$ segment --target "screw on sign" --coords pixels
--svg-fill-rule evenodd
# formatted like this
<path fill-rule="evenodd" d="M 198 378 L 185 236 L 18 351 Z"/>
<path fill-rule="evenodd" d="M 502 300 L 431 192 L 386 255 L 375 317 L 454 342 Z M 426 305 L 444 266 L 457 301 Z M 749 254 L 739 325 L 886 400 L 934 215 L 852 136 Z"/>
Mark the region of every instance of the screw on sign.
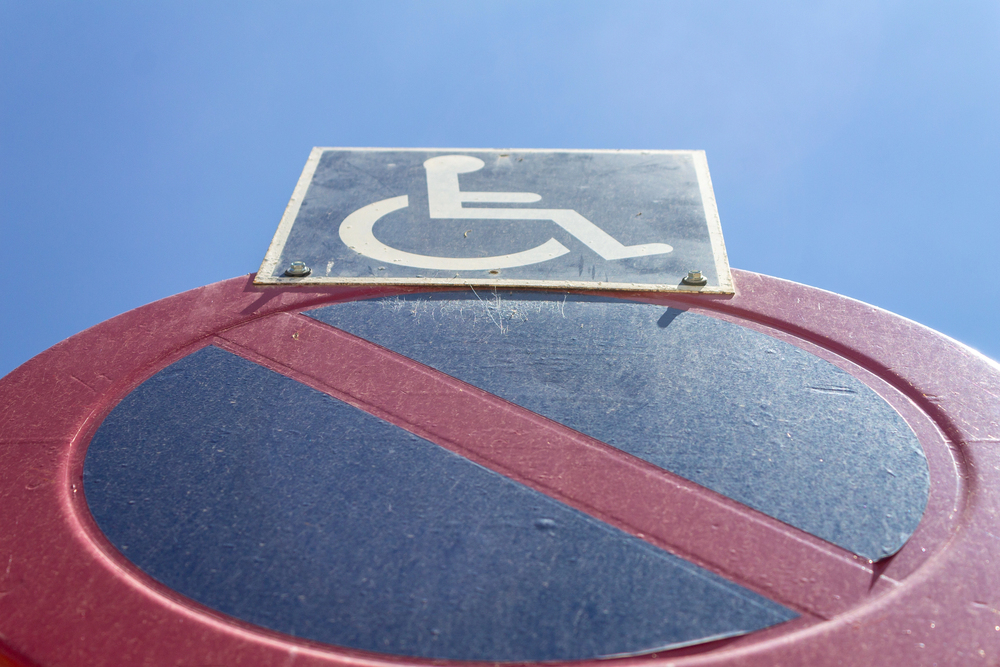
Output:
<path fill-rule="evenodd" d="M 260 289 L 244 277 L 201 288 L 120 316 L 55 346 L 3 379 L 4 597 L 0 617 L 4 651 L 15 664 L 414 664 L 440 658 L 461 661 L 647 661 L 675 664 L 884 664 L 887 655 L 912 664 L 991 664 L 998 656 L 997 572 L 993 564 L 1000 372 L 994 364 L 939 334 L 855 301 L 755 274 L 736 272 L 738 295 L 707 300 L 693 295 L 629 295 L 629 300 L 559 294 L 409 293 L 397 288 Z M 591 348 L 568 360 L 574 337 L 601 347 L 625 323 L 649 351 L 615 377 L 610 394 L 587 402 L 608 378 L 579 376 L 592 359 L 615 351 Z M 535 338 L 536 371 L 500 363 Z M 731 423 L 698 433 L 703 417 L 727 414 Z M 858 341 L 852 323 L 863 318 L 875 336 Z M 677 356 L 679 340 L 703 347 Z M 749 356 L 764 360 L 755 370 L 739 364 Z M 706 372 L 729 386 L 696 382 Z M 863 465 L 836 456 L 846 446 Z M 641 386 L 640 400 L 620 400 Z M 706 337 L 741 347 L 707 345 Z"/>
<path fill-rule="evenodd" d="M 0 381 L 0 659 L 19 665 L 392 665 L 571 662 L 575 664 L 768 665 L 998 664 L 1000 660 L 1000 576 L 994 527 L 1000 507 L 1000 367 L 946 337 L 878 309 L 812 288 L 729 268 L 704 154 L 691 151 L 526 151 L 407 149 L 314 149 L 258 274 L 210 285 L 128 312 L 58 344 Z"/>

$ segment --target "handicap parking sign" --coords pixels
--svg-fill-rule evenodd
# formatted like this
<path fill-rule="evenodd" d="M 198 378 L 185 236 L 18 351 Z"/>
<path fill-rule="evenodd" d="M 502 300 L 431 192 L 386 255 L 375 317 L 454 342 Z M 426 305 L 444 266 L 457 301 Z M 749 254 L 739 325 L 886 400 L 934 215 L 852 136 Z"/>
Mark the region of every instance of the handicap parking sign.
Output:
<path fill-rule="evenodd" d="M 364 284 L 481 285 L 733 293 L 732 282 L 704 151 L 601 151 L 389 149 L 314 148 L 256 278 L 256 284 Z"/>

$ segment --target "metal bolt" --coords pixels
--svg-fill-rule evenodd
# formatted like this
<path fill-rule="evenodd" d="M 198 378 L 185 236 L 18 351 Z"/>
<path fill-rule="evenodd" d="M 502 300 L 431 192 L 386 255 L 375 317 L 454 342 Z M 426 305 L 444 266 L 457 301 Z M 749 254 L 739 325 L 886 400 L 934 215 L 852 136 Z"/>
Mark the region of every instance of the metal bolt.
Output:
<path fill-rule="evenodd" d="M 700 270 L 690 270 L 686 277 L 682 278 L 682 283 L 687 285 L 702 286 L 706 285 L 708 281 L 702 274 Z"/>
<path fill-rule="evenodd" d="M 311 268 L 306 265 L 303 261 L 293 261 L 285 271 L 285 275 L 291 277 L 303 277 L 308 276 L 311 272 Z"/>

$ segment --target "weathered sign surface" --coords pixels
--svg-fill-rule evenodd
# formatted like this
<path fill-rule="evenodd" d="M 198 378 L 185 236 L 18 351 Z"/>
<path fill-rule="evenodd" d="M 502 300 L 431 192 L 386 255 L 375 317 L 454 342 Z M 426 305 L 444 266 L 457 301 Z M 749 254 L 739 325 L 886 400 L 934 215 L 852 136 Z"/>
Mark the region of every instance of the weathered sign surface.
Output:
<path fill-rule="evenodd" d="M 480 285 L 732 293 L 732 282 L 704 151 L 569 151 L 453 149 L 362 149 L 314 148 L 256 278 L 256 284 L 409 284 Z"/>

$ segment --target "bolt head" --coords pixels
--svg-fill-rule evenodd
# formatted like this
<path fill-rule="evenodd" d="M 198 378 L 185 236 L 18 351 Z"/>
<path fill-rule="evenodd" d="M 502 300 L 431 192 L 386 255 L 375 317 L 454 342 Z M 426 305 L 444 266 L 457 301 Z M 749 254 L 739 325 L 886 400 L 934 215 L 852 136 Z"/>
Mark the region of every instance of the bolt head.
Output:
<path fill-rule="evenodd" d="M 704 277 L 700 270 L 690 270 L 686 276 L 682 280 L 682 284 L 697 286 L 703 286 L 707 284 L 707 278 Z"/>
<path fill-rule="evenodd" d="M 306 265 L 303 261 L 293 261 L 285 271 L 285 275 L 289 277 L 303 277 L 308 276 L 311 272 L 311 268 Z"/>

